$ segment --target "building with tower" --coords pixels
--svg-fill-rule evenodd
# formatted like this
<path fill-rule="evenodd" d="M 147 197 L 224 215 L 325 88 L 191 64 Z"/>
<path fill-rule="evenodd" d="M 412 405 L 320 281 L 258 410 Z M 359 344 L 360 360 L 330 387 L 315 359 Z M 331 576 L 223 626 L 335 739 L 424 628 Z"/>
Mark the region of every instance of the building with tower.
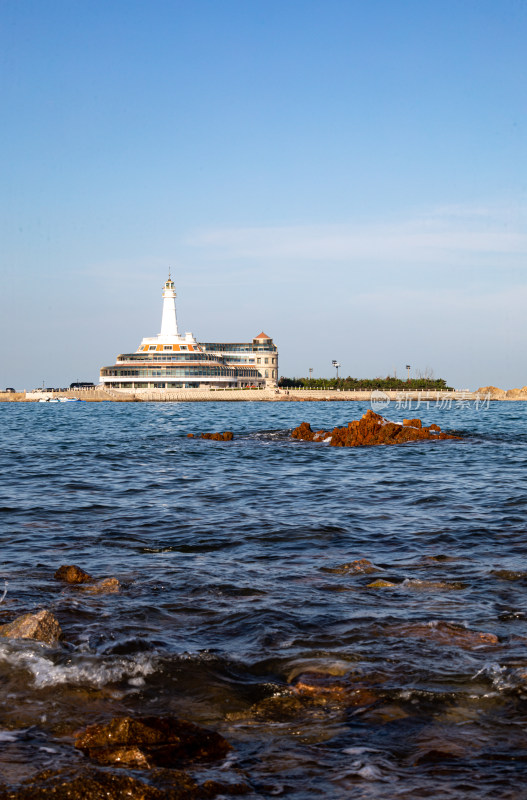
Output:
<path fill-rule="evenodd" d="M 278 351 L 271 338 L 262 332 L 249 342 L 223 343 L 201 343 L 189 332 L 179 334 L 176 311 L 176 292 L 170 273 L 162 292 L 163 300 L 161 331 L 157 336 L 144 338 L 135 353 L 119 354 L 114 365 L 103 367 L 100 372 L 100 384 L 109 388 L 136 390 L 143 389 L 272 387 L 277 385 L 278 373 Z"/>

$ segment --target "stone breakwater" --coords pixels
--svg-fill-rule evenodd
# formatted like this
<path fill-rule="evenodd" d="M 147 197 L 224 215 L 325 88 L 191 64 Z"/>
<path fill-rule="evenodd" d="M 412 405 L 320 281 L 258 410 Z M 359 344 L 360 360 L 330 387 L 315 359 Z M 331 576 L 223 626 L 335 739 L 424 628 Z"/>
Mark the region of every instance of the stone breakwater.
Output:
<path fill-rule="evenodd" d="M 96 387 L 90 390 L 57 392 L 28 392 L 10 393 L 0 392 L 0 402 L 37 402 L 42 399 L 61 398 L 76 398 L 91 402 L 217 402 L 221 401 L 238 402 L 256 401 L 264 402 L 333 401 L 359 401 L 416 402 L 472 402 L 481 403 L 489 401 L 527 401 L 527 387 L 503 390 L 493 386 L 486 386 L 473 391 L 430 391 L 424 390 L 379 392 L 370 390 L 355 390 L 351 391 L 328 389 L 227 389 L 223 390 L 203 388 L 199 389 L 138 389 L 134 391 Z"/>
<path fill-rule="evenodd" d="M 439 426 L 433 424 L 428 427 L 423 427 L 420 419 L 405 419 L 402 424 L 391 422 L 369 409 L 361 419 L 350 422 L 346 427 L 337 427 L 330 431 L 321 430 L 313 432 L 309 424 L 305 422 L 292 431 L 293 438 L 309 441 L 320 442 L 329 442 L 330 446 L 341 447 L 353 447 L 377 445 L 383 444 L 388 445 L 412 441 L 431 440 L 460 439 L 461 437 L 451 434 L 442 433 Z"/>

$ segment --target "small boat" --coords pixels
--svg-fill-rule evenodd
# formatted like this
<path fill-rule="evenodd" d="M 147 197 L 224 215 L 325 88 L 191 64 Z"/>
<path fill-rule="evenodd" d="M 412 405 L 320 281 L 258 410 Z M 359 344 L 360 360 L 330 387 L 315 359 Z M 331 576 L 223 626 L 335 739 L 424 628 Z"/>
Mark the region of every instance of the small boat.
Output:
<path fill-rule="evenodd" d="M 42 398 L 37 402 L 44 403 L 70 403 L 87 402 L 79 398 L 74 398 L 76 397 L 71 398 L 59 397 L 60 398 L 52 397 L 48 397 L 46 398 Z"/>

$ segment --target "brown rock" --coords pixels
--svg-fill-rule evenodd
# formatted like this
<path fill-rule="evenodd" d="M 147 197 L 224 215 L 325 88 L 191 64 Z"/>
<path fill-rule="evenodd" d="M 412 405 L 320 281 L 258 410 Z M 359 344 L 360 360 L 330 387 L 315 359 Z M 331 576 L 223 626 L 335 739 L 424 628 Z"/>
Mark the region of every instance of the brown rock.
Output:
<path fill-rule="evenodd" d="M 244 720 L 262 720 L 270 722 L 286 722 L 301 717 L 305 717 L 306 711 L 306 705 L 300 698 L 289 693 L 285 694 L 278 694 L 272 695 L 254 704 L 248 711 L 229 714 L 228 718 L 235 721 Z"/>
<path fill-rule="evenodd" d="M 466 588 L 466 584 L 459 582 L 434 581 L 414 579 L 406 579 L 402 585 L 402 588 L 406 588 L 419 591 L 431 591 L 435 590 L 444 591 L 451 591 L 460 590 Z"/>
<path fill-rule="evenodd" d="M 225 795 L 238 796 L 248 794 L 252 791 L 251 790 L 248 784 L 243 782 L 229 783 L 220 782 L 215 780 L 206 780 L 200 788 L 200 796 L 207 798 L 214 798 L 218 795 L 222 795 L 223 798 Z"/>
<path fill-rule="evenodd" d="M 347 563 L 343 564 L 333 568 L 326 567 L 322 567 L 322 571 L 331 573 L 342 574 L 371 574 L 380 571 L 380 569 L 372 564 L 368 559 L 363 558 Z"/>
<path fill-rule="evenodd" d="M 401 636 L 419 638 L 431 640 L 443 645 L 455 645 L 466 649 L 470 649 L 484 645 L 494 645 L 499 644 L 499 639 L 495 634 L 484 632 L 470 630 L 458 625 L 442 621 L 427 623 L 416 623 L 402 626 L 395 631 Z"/>
<path fill-rule="evenodd" d="M 394 587 L 400 585 L 383 579 L 379 579 L 367 585 L 367 588 L 387 588 Z"/>
<path fill-rule="evenodd" d="M 308 441 L 313 441 L 315 434 L 312 430 L 308 422 L 302 422 L 297 428 L 292 431 L 292 437 L 295 438 Z"/>
<path fill-rule="evenodd" d="M 490 385 L 489 386 L 481 387 L 477 389 L 477 394 L 479 394 L 481 398 L 486 398 L 488 397 L 492 400 L 501 400 L 505 399 L 507 395 L 506 391 L 494 386 Z"/>
<path fill-rule="evenodd" d="M 200 727 L 189 722 L 171 717 L 144 716 L 135 718 L 127 717 L 118 717 L 105 724 L 96 724 L 88 727 L 76 737 L 75 746 L 82 751 L 92 760 L 103 765 L 112 765 L 143 769 L 155 766 L 166 767 L 177 767 L 196 760 L 211 760 L 224 757 L 231 747 L 225 739 L 217 733 Z"/>
<path fill-rule="evenodd" d="M 492 570 L 491 574 L 503 580 L 511 581 L 515 581 L 527 577 L 527 572 L 523 571 L 519 571 L 503 569 L 499 569 L 497 570 Z"/>
<path fill-rule="evenodd" d="M 335 704 L 347 707 L 367 706 L 377 701 L 378 697 L 370 687 L 352 682 L 346 679 L 338 678 L 329 674 L 318 672 L 312 672 L 299 675 L 292 688 L 299 696 L 319 705 Z"/>
<path fill-rule="evenodd" d="M 367 709 L 366 712 L 362 718 L 373 724 L 384 724 L 408 718 L 411 714 L 401 706 L 394 703 L 389 703 L 385 705 L 376 706 L 370 709 Z"/>
<path fill-rule="evenodd" d="M 423 427 L 420 419 L 404 420 L 404 424 L 389 422 L 380 415 L 368 410 L 360 420 L 350 422 L 347 427 L 335 428 L 330 434 L 324 431 L 320 431 L 314 434 L 309 424 L 305 422 L 292 431 L 292 437 L 307 441 L 319 441 L 330 436 L 330 445 L 338 447 L 351 447 L 384 444 L 393 444 L 411 441 L 426 440 L 460 439 L 460 437 L 449 434 L 442 433 L 438 426 Z"/>
<path fill-rule="evenodd" d="M 230 431 L 226 431 L 222 433 L 201 433 L 200 438 L 205 439 L 217 441 L 229 441 L 233 439 L 233 433 Z"/>
<path fill-rule="evenodd" d="M 34 614 L 26 614 L 18 618 L 7 624 L 0 626 L 0 635 L 5 637 L 17 639 L 34 639 L 49 644 L 53 644 L 58 641 L 62 633 L 59 623 L 53 614 L 46 610 L 42 610 Z"/>
<path fill-rule="evenodd" d="M 195 438 L 194 434 L 192 433 L 188 433 L 187 436 L 187 438 Z"/>
<path fill-rule="evenodd" d="M 63 565 L 55 572 L 54 577 L 55 580 L 59 580 L 71 584 L 80 584 L 93 581 L 93 578 L 79 567 L 75 565 Z"/>
<path fill-rule="evenodd" d="M 109 577 L 100 580 L 92 584 L 84 584 L 78 587 L 79 591 L 92 594 L 107 594 L 120 592 L 120 583 L 118 579 L 114 577 Z"/>

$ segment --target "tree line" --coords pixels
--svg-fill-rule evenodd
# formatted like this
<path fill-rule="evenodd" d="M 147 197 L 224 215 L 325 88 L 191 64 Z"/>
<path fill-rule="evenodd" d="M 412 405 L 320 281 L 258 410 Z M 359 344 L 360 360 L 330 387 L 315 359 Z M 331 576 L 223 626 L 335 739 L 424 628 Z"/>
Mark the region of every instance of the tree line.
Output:
<path fill-rule="evenodd" d="M 380 377 L 356 379 L 349 376 L 345 378 L 296 378 L 280 377 L 278 384 L 280 388 L 332 389 L 351 390 L 379 390 L 383 391 L 394 390 L 402 391 L 417 390 L 432 390 L 443 391 L 452 389 L 442 377 L 438 379 L 422 377 L 406 380 L 388 376 L 384 378 Z"/>

